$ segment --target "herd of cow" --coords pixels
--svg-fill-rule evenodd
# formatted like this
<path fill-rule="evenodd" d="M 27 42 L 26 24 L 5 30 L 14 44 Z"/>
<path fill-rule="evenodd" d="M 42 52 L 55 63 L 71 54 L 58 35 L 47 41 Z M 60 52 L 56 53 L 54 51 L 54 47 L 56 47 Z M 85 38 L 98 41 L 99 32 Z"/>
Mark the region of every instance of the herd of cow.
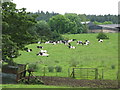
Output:
<path fill-rule="evenodd" d="M 67 40 L 53 41 L 48 41 L 44 43 L 47 44 L 51 44 L 55 45 L 58 44 L 62 44 L 62 43 L 68 47 L 68 48 L 72 49 L 76 49 L 76 47 L 71 45 L 71 42 L 76 41 L 76 39 L 70 39 L 72 40 Z M 48 55 L 47 50 L 43 50 L 43 46 L 37 46 L 38 49 L 40 49 L 40 52 L 35 55 L 40 56 L 47 56 L 48 58 L 49 54 Z M 90 43 L 90 41 L 88 40 L 83 41 L 85 42 L 81 41 L 77 41 L 77 45 L 89 45 Z M 26 51 L 28 52 L 31 52 L 32 50 L 33 49 L 29 49 L 27 47 Z M 103 40 L 102 39 L 98 39 L 98 42 L 103 42 Z M 40 40 L 38 43 L 39 44 L 41 44 Z"/>

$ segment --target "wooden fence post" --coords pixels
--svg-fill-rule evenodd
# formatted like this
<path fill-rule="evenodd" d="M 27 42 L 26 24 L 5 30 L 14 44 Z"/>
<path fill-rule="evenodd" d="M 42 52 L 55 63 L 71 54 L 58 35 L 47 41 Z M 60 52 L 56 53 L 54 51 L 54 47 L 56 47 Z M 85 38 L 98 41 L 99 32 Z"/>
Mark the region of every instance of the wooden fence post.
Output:
<path fill-rule="evenodd" d="M 73 67 L 73 78 L 75 78 L 75 72 Z"/>
<path fill-rule="evenodd" d="M 102 68 L 102 81 L 104 78 L 104 72 Z"/>
<path fill-rule="evenodd" d="M 44 68 L 44 77 L 45 75 L 45 66 Z"/>
<path fill-rule="evenodd" d="M 88 68 L 87 70 L 87 80 L 88 78 Z"/>
<path fill-rule="evenodd" d="M 98 69 L 96 67 L 95 72 L 95 79 L 98 79 Z"/>
<path fill-rule="evenodd" d="M 70 68 L 68 68 L 68 77 L 70 77 Z"/>

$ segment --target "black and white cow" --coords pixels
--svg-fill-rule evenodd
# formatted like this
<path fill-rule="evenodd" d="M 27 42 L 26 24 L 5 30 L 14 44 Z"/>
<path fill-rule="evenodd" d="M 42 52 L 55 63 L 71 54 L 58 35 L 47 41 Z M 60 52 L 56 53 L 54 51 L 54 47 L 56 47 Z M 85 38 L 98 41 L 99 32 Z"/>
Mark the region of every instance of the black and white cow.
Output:
<path fill-rule="evenodd" d="M 48 58 L 49 54 L 45 53 L 43 53 L 39 52 L 39 53 L 35 55 L 40 56 L 47 56 Z"/>
<path fill-rule="evenodd" d="M 98 42 L 103 42 L 103 40 L 102 39 L 98 39 Z"/>
<path fill-rule="evenodd" d="M 77 41 L 77 46 L 79 44 L 83 45 L 83 42 L 81 41 Z"/>
<path fill-rule="evenodd" d="M 47 53 L 47 50 L 40 50 L 41 53 Z"/>
<path fill-rule="evenodd" d="M 40 40 L 38 43 L 39 44 L 41 44 Z"/>
<path fill-rule="evenodd" d="M 89 45 L 90 43 L 90 41 L 88 40 L 84 40 L 86 41 L 82 44 L 85 45 Z"/>
<path fill-rule="evenodd" d="M 75 48 L 77 47 L 73 46 L 68 46 L 68 48 L 76 49 Z"/>
<path fill-rule="evenodd" d="M 30 52 L 33 51 L 31 50 L 33 49 L 29 49 L 25 51 Z"/>
<path fill-rule="evenodd" d="M 37 46 L 37 48 L 39 48 L 43 49 L 43 46 Z"/>

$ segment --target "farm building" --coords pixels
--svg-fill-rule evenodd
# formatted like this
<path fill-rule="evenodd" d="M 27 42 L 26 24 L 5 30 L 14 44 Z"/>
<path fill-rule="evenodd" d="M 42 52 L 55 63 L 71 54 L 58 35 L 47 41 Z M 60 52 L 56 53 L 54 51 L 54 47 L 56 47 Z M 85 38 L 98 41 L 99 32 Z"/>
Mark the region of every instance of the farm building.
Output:
<path fill-rule="evenodd" d="M 106 25 L 97 25 L 89 26 L 89 32 L 95 33 L 100 32 L 111 33 L 115 33 L 120 31 L 120 28 L 118 24 L 108 24 Z"/>
<path fill-rule="evenodd" d="M 118 24 L 112 24 L 100 25 L 96 25 L 89 21 L 85 22 L 80 22 L 83 24 L 87 24 L 89 28 L 88 32 L 91 33 L 96 33 L 100 32 L 111 33 L 119 32 L 120 30 L 120 25 Z"/>

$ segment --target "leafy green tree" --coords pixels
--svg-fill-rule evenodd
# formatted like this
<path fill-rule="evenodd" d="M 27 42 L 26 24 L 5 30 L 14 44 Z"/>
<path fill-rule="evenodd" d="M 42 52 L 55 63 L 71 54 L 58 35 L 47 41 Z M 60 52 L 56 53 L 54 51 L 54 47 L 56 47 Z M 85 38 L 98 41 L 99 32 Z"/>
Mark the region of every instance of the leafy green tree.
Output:
<path fill-rule="evenodd" d="M 35 26 L 34 30 L 35 30 L 39 38 L 41 38 L 41 40 L 46 39 L 44 40 L 49 40 L 51 37 L 52 33 L 50 27 L 47 22 L 42 20 L 43 21 L 38 21 L 36 25 Z"/>
<path fill-rule="evenodd" d="M 69 28 L 70 20 L 68 19 L 63 15 L 55 15 L 57 16 L 53 16 L 51 19 L 50 17 L 49 24 L 51 28 L 51 31 L 56 31 L 58 33 L 63 34 L 69 32 Z"/>
<path fill-rule="evenodd" d="M 109 38 L 105 33 L 101 32 L 99 34 L 98 32 L 97 39 L 109 39 Z"/>
<path fill-rule="evenodd" d="M 81 23 L 81 19 L 77 14 L 71 13 L 66 13 L 65 16 L 67 18 L 72 22 L 74 23 L 74 28 L 72 28 L 75 34 L 76 33 L 80 33 L 84 32 L 83 25 Z"/>
<path fill-rule="evenodd" d="M 80 14 L 78 15 L 80 18 L 82 23 L 83 22 L 89 21 L 89 18 L 88 20 L 85 14 Z"/>
<path fill-rule="evenodd" d="M 25 8 L 20 9 L 16 9 L 16 4 L 11 2 L 5 2 L 3 3 L 2 4 L 2 21 L 3 19 L 2 26 L 3 27 L 2 34 L 3 34 L 2 37 L 3 40 L 2 44 L 3 48 L 2 51 L 3 59 L 6 60 L 12 60 L 12 58 L 14 58 L 18 56 L 19 56 L 18 50 L 21 49 L 23 49 L 25 45 L 29 44 L 30 43 L 36 39 L 33 35 L 30 34 L 28 30 L 30 30 L 28 29 L 35 25 L 36 21 L 35 20 L 35 16 L 28 15 L 30 14 L 28 13 L 27 13 Z"/>

